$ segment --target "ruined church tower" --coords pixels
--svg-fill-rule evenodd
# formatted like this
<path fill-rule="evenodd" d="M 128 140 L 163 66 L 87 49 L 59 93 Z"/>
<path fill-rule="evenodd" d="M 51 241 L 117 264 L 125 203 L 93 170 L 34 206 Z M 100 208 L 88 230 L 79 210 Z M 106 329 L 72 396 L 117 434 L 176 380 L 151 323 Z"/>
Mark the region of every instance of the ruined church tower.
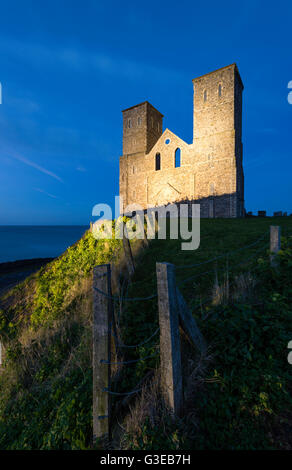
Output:
<path fill-rule="evenodd" d="M 123 155 L 120 159 L 120 194 L 123 198 L 124 206 L 137 203 L 144 208 L 160 206 L 175 202 L 192 201 L 201 204 L 201 217 L 242 217 L 244 213 L 244 182 L 242 160 L 242 97 L 243 85 L 236 64 L 225 67 L 193 80 L 194 95 L 193 112 L 193 142 L 188 144 L 166 128 L 163 133 L 163 115 L 147 101 L 127 109 L 123 111 Z"/>

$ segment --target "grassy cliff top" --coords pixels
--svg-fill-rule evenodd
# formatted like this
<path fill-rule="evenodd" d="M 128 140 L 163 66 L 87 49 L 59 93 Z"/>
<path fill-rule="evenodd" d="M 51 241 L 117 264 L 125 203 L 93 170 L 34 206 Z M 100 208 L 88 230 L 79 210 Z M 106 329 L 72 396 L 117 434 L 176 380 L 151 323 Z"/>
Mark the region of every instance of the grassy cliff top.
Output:
<path fill-rule="evenodd" d="M 291 283 L 292 258 L 291 249 L 292 217 L 274 218 L 226 219 L 201 220 L 201 243 L 199 249 L 193 252 L 181 251 L 181 240 L 154 240 L 138 254 L 136 272 L 130 284 L 124 283 L 127 297 L 144 297 L 156 292 L 155 262 L 166 261 L 176 264 L 177 282 L 209 345 L 208 356 L 198 369 L 198 356 L 186 347 L 185 381 L 186 399 L 185 419 L 178 421 L 171 420 L 161 404 L 158 390 L 153 386 L 148 395 L 138 396 L 131 404 L 131 413 L 125 408 L 119 419 L 126 431 L 123 436 L 122 445 L 128 448 L 160 449 L 193 448 L 280 448 L 292 446 L 285 430 L 290 426 L 289 417 L 286 412 L 291 404 L 291 371 L 287 359 L 287 343 L 292 338 Z M 122 253 L 122 243 L 118 240 L 95 240 L 88 231 L 82 239 L 62 255 L 7 293 L 0 300 L 0 335 L 5 347 L 5 363 L 0 378 L 0 449 L 85 449 L 91 446 L 92 369 L 91 364 L 92 270 L 95 265 L 112 262 L 119 266 Z M 120 335 L 126 344 L 138 343 L 150 335 L 158 323 L 157 302 L 156 298 L 143 302 L 127 302 L 116 306 Z M 141 361 L 137 366 L 124 369 L 114 385 L 121 392 L 132 388 L 147 374 L 154 374 L 159 365 L 159 358 Z M 268 260 L 268 232 L 270 224 L 282 226 L 283 248 L 280 254 L 278 271 L 271 270 Z M 158 337 L 148 344 L 125 354 L 125 358 L 145 357 L 158 349 Z M 120 409 L 119 401 L 115 401 L 115 410 Z M 220 256 L 216 261 L 206 262 Z M 195 264 L 199 266 L 182 267 Z"/>

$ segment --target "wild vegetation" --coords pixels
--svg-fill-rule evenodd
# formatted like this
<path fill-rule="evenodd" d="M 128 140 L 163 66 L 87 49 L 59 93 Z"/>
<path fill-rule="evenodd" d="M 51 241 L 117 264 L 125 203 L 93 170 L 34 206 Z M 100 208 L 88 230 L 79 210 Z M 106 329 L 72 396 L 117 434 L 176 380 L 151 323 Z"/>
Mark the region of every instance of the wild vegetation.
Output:
<path fill-rule="evenodd" d="M 201 220 L 201 247 L 194 252 L 180 251 L 180 240 L 153 240 L 147 248 L 137 250 L 136 271 L 130 283 L 126 281 L 121 240 L 95 240 L 89 232 L 76 244 L 55 260 L 10 291 L 0 301 L 0 335 L 5 347 L 5 360 L 0 377 L 0 449 L 88 449 L 92 447 L 92 377 L 91 358 L 92 270 L 95 265 L 111 262 L 115 267 L 115 291 L 130 297 L 146 297 L 156 292 L 155 261 L 167 261 L 176 264 L 177 282 L 208 344 L 207 354 L 202 358 L 182 336 L 185 403 L 183 418 L 172 418 L 165 406 L 159 392 L 159 355 L 116 370 L 112 386 L 115 391 L 127 392 L 142 384 L 142 393 L 113 400 L 114 420 L 114 444 L 116 448 L 151 449 L 272 449 L 291 448 L 291 365 L 287 362 L 288 343 L 292 338 L 292 218 L 277 219 L 216 220 Z M 128 345 L 140 343 L 153 334 L 158 326 L 157 299 L 153 298 L 142 302 L 117 302 L 115 311 L 121 340 Z M 269 267 L 268 228 L 271 223 L 281 225 L 283 234 L 277 269 Z M 148 343 L 124 352 L 123 359 L 144 358 L 159 352 L 159 337 L 154 335 Z M 220 256 L 216 261 L 206 262 Z"/>

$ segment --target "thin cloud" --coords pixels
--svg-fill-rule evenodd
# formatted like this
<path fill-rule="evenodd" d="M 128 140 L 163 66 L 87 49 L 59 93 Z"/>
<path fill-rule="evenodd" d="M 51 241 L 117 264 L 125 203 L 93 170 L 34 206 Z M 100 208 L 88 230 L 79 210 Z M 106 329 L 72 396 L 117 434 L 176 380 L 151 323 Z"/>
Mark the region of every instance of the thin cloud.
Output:
<path fill-rule="evenodd" d="M 82 172 L 86 172 L 87 170 L 82 166 L 78 166 L 76 169 L 77 171 Z"/>
<path fill-rule="evenodd" d="M 41 189 L 39 188 L 32 188 L 36 191 L 46 195 L 47 196 L 54 199 L 58 199 L 58 197 Z"/>
<path fill-rule="evenodd" d="M 2 39 L 0 46 L 0 53 L 8 52 L 14 56 L 17 56 L 29 63 L 34 64 L 37 62 L 47 67 L 55 67 L 57 61 L 60 65 L 73 69 L 100 73 L 115 77 L 118 75 L 126 79 L 134 80 L 146 77 L 154 77 L 156 81 L 159 76 L 162 80 L 169 79 L 170 74 L 173 78 L 181 78 L 184 74 L 173 67 L 165 67 L 160 65 L 129 59 L 124 56 L 113 54 L 104 53 L 100 51 L 93 53 L 81 48 L 76 48 L 60 47 L 50 48 L 42 44 L 38 44 L 29 42 L 23 42 L 7 39 Z"/>
<path fill-rule="evenodd" d="M 62 178 L 57 175 L 49 170 L 26 158 L 19 155 L 13 155 L 13 159 L 14 158 L 29 166 L 34 168 L 43 173 L 57 180 L 62 183 L 64 183 L 63 182 Z"/>

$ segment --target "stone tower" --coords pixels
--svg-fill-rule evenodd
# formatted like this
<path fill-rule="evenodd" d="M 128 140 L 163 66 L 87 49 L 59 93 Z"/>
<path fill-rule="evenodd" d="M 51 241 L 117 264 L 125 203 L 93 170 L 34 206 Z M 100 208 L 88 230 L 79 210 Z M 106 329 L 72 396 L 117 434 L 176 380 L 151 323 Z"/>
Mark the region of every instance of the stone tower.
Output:
<path fill-rule="evenodd" d="M 123 154 L 148 153 L 152 148 L 162 134 L 162 123 L 163 115 L 150 104 L 147 101 L 122 111 L 123 115 Z"/>
<path fill-rule="evenodd" d="M 236 64 L 233 64 L 193 80 L 194 96 L 194 117 L 193 142 L 189 144 L 167 129 L 162 132 L 162 123 L 163 115 L 146 101 L 123 111 L 123 155 L 120 159 L 120 192 L 125 206 L 136 203 L 145 208 L 188 200 L 200 203 L 202 217 L 242 217 L 244 213 L 244 182 L 242 160 L 242 97 L 243 85 Z"/>
<path fill-rule="evenodd" d="M 193 79 L 194 97 L 193 141 L 196 157 L 196 199 L 209 193 L 209 216 L 223 216 L 229 213 L 229 217 L 242 217 L 244 208 L 244 189 L 242 159 L 242 97 L 243 85 L 236 64 L 231 65 L 197 78 Z"/>

